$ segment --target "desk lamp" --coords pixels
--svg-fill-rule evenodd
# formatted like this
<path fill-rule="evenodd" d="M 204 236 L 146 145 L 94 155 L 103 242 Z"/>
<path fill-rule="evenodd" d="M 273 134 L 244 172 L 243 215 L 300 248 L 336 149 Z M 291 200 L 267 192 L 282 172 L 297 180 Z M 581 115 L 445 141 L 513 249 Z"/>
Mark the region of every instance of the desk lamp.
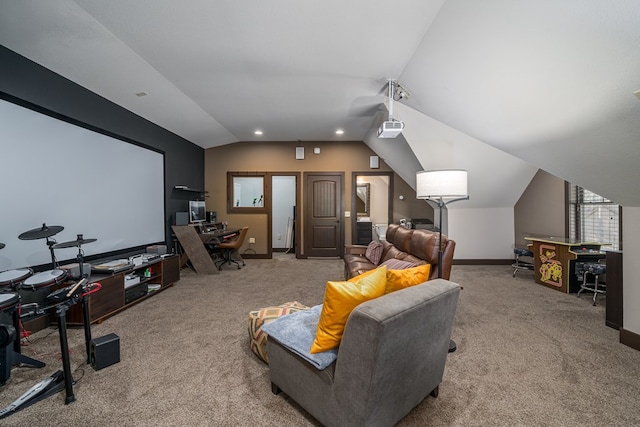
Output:
<path fill-rule="evenodd" d="M 467 170 L 434 170 L 417 172 L 416 177 L 416 198 L 428 201 L 433 201 L 438 205 L 439 211 L 439 222 L 438 227 L 439 231 L 438 248 L 438 278 L 442 278 L 442 259 L 443 255 L 442 240 L 442 213 L 445 206 L 451 203 L 462 200 L 468 200 L 467 187 Z M 456 342 L 450 339 L 449 350 L 450 353 L 455 351 L 457 347 Z"/>

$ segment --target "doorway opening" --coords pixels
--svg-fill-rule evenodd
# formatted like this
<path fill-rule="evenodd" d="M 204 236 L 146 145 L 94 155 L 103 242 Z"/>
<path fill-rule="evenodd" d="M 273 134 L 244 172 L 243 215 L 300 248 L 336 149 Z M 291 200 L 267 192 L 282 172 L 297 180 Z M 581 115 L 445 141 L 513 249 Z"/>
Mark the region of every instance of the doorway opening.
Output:
<path fill-rule="evenodd" d="M 272 190 L 271 217 L 270 225 L 271 231 L 271 252 L 298 255 L 297 246 L 298 225 L 296 219 L 296 215 L 299 197 L 298 191 L 299 173 L 280 173 L 271 175 Z"/>
<path fill-rule="evenodd" d="M 384 240 L 387 226 L 392 220 L 393 174 L 389 172 L 353 172 L 352 179 L 352 201 L 351 214 L 352 243 L 366 245 L 373 240 Z"/>

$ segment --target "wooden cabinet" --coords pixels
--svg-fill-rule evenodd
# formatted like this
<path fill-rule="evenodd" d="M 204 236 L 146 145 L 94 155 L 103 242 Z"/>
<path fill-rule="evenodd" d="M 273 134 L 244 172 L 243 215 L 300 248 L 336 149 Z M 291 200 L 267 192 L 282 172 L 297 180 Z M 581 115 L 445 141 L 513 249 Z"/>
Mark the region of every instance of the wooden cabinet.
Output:
<path fill-rule="evenodd" d="M 368 245 L 372 240 L 372 222 L 358 221 L 356 224 L 356 244 L 361 245 Z"/>
<path fill-rule="evenodd" d="M 93 281 L 98 281 L 102 287 L 100 291 L 89 297 L 89 308 L 91 320 L 98 319 L 120 308 L 124 305 L 124 294 L 123 279 L 121 274 L 111 276 L 107 276 L 100 278 L 90 279 Z M 81 308 L 81 304 L 76 304 L 70 309 Z M 80 317 L 80 324 L 82 324 L 82 317 Z"/>
<path fill-rule="evenodd" d="M 164 260 L 161 265 L 161 284 L 163 288 L 171 285 L 179 281 L 180 277 L 180 260 L 179 256 L 172 256 Z"/>
<path fill-rule="evenodd" d="M 608 251 L 606 255 L 606 315 L 605 324 L 608 326 L 618 330 L 622 329 L 623 325 L 623 255 L 621 251 Z"/>
<path fill-rule="evenodd" d="M 90 282 L 100 282 L 102 287 L 99 291 L 89 296 L 89 317 L 91 323 L 100 322 L 106 318 L 162 291 L 176 283 L 180 278 L 179 257 L 174 255 L 165 258 L 156 260 L 110 275 L 91 275 Z M 83 325 L 82 303 L 77 303 L 69 309 L 67 315 L 67 324 L 71 326 Z M 132 286 L 125 287 L 126 276 L 137 276 L 141 281 Z M 147 287 L 152 284 L 160 285 L 160 289 L 150 292 Z"/>

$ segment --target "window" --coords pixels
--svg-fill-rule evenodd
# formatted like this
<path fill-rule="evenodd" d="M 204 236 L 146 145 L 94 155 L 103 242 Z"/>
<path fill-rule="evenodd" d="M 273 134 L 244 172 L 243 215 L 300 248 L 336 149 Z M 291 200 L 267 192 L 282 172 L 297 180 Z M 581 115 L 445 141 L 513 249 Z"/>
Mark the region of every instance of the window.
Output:
<path fill-rule="evenodd" d="M 621 250 L 621 231 L 622 224 L 621 207 L 607 199 L 581 187 L 568 183 L 569 188 L 568 201 L 568 211 L 569 215 L 568 222 L 569 238 L 585 241 L 594 241 L 611 244 L 602 248 L 606 250 Z"/>
<path fill-rule="evenodd" d="M 266 180 L 266 172 L 247 173 L 239 172 L 228 172 L 227 177 L 227 199 L 228 207 L 227 211 L 230 213 L 267 213 L 266 199 L 266 195 L 268 191 L 268 186 Z"/>

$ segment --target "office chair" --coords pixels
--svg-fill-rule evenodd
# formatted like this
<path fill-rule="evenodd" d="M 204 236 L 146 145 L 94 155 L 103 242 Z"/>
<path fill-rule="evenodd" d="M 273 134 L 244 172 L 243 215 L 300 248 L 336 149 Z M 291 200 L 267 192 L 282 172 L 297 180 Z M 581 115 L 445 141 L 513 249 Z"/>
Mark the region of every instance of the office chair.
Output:
<path fill-rule="evenodd" d="M 220 271 L 223 265 L 227 264 L 231 265 L 232 262 L 236 264 L 239 270 L 241 267 L 240 262 L 232 258 L 231 255 L 233 252 L 238 250 L 242 245 L 248 231 L 248 227 L 246 226 L 241 229 L 241 230 L 237 238 L 218 244 L 216 248 L 221 254 L 221 258 L 216 261 L 216 265 Z M 246 265 L 245 264 L 244 260 L 242 260 L 242 266 Z"/>

